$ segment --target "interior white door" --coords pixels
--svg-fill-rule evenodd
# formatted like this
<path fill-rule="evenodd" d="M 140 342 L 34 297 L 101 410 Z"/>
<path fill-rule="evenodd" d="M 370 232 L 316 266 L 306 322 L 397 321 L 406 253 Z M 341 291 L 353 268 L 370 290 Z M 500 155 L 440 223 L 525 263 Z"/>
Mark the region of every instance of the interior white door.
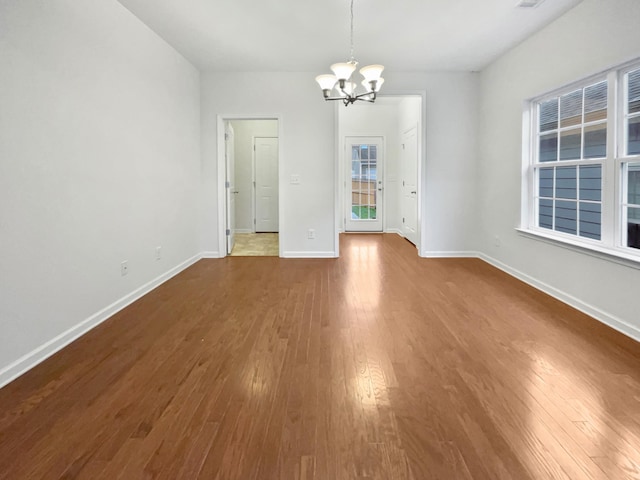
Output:
<path fill-rule="evenodd" d="M 226 220 L 227 254 L 230 254 L 233 248 L 235 240 L 235 197 L 237 192 L 235 186 L 235 175 L 234 166 L 235 162 L 234 153 L 234 131 L 232 126 L 229 122 L 225 122 L 225 151 L 226 173 L 226 203 L 227 207 L 226 216 Z"/>
<path fill-rule="evenodd" d="M 255 228 L 256 232 L 278 232 L 279 223 L 278 216 L 278 138 L 266 137 L 257 137 L 254 139 L 255 183 Z"/>
<path fill-rule="evenodd" d="M 418 146 L 417 127 L 414 127 L 403 133 L 402 138 L 401 163 L 400 169 L 402 180 L 402 185 L 401 189 L 402 195 L 401 207 L 402 221 L 402 234 L 416 246 L 418 242 L 418 195 L 417 197 L 418 174 L 417 170 L 418 164 Z"/>
<path fill-rule="evenodd" d="M 381 137 L 345 137 L 345 162 L 346 166 L 345 197 L 345 230 L 352 232 L 381 232 L 383 228 L 383 203 L 382 199 L 383 191 L 383 143 Z"/>

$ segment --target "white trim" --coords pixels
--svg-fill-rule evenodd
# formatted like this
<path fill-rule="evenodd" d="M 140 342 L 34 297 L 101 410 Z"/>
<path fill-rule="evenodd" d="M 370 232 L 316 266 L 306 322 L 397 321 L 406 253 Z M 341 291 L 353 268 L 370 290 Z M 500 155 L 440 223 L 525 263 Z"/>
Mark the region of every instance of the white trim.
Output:
<path fill-rule="evenodd" d="M 640 256 L 635 256 L 624 252 L 585 243 L 568 238 L 560 238 L 559 236 L 535 230 L 516 228 L 518 233 L 528 238 L 572 250 L 577 252 L 636 269 L 640 269 Z"/>
<path fill-rule="evenodd" d="M 132 303 L 153 290 L 157 287 L 203 258 L 203 254 L 198 254 L 185 261 L 118 300 L 31 351 L 0 370 L 0 388 L 1 388 L 48 358 Z"/>
<path fill-rule="evenodd" d="M 388 228 L 386 229 L 385 229 L 384 233 L 396 234 L 402 237 L 403 238 L 405 238 L 404 234 L 402 233 L 401 229 L 393 228 Z"/>
<path fill-rule="evenodd" d="M 236 229 L 233 231 L 237 234 L 247 234 L 254 233 L 253 230 L 249 229 Z"/>
<path fill-rule="evenodd" d="M 218 230 L 219 258 L 226 257 L 226 248 L 219 248 L 226 245 L 226 218 L 225 169 L 226 167 L 224 159 L 224 122 L 236 120 L 276 120 L 278 126 L 277 131 L 278 145 L 278 164 L 279 186 L 278 200 L 279 210 L 279 216 L 278 220 L 279 224 L 278 231 L 282 234 L 285 230 L 283 196 L 282 185 L 284 185 L 283 150 L 284 137 L 283 130 L 283 119 L 281 114 L 217 114 L 217 135 L 216 139 L 217 143 L 217 176 L 216 181 L 218 192 L 218 203 L 217 207 L 218 219 Z M 279 242 L 279 256 L 283 258 L 283 242 Z"/>
<path fill-rule="evenodd" d="M 292 259 L 299 258 L 337 258 L 336 252 L 332 251 L 285 251 L 282 256 L 284 258 L 288 258 Z"/>
<path fill-rule="evenodd" d="M 427 251 L 420 255 L 423 258 L 480 258 L 481 253 L 473 251 Z"/>
<path fill-rule="evenodd" d="M 221 254 L 217 251 L 205 251 L 201 253 L 201 258 L 209 259 L 214 258 L 221 258 L 220 255 Z"/>
<path fill-rule="evenodd" d="M 485 254 L 480 253 L 479 258 L 493 266 L 543 292 L 580 311 L 588 315 L 606 325 L 635 340 L 640 342 L 640 329 L 631 325 L 619 318 L 609 314 L 577 298 L 536 279 L 520 271 L 508 266 Z"/>

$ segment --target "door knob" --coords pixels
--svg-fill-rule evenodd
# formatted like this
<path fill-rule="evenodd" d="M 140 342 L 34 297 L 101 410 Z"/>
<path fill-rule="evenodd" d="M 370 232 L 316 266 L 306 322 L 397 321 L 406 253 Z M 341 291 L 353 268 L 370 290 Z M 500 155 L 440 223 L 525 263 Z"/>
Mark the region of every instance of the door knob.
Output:
<path fill-rule="evenodd" d="M 411 194 L 417 194 L 417 191 L 411 191 Z"/>

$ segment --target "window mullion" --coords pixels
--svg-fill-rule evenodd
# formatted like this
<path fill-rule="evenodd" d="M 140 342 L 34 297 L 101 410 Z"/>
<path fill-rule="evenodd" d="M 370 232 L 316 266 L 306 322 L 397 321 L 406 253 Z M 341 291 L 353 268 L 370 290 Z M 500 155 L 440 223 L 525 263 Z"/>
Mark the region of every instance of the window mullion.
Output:
<path fill-rule="evenodd" d="M 620 232 L 618 215 L 619 205 L 618 197 L 616 196 L 620 174 L 617 170 L 616 153 L 618 146 L 617 119 L 619 110 L 617 97 L 618 91 L 618 83 L 617 72 L 613 71 L 608 74 L 607 123 L 607 156 L 603 164 L 602 207 L 602 240 L 603 244 L 613 247 L 620 244 Z"/>

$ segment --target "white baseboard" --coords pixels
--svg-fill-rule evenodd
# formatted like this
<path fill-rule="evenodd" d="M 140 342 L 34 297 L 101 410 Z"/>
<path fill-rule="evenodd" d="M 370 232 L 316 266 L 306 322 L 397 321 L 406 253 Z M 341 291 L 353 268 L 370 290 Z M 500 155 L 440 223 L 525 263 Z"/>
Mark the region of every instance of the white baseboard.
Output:
<path fill-rule="evenodd" d="M 284 251 L 282 257 L 283 258 L 336 258 L 338 257 L 334 251 Z"/>
<path fill-rule="evenodd" d="M 221 254 L 217 251 L 205 251 L 201 253 L 201 258 L 211 259 L 212 258 L 221 258 L 220 255 Z"/>
<path fill-rule="evenodd" d="M 235 228 L 234 233 L 239 234 L 248 234 L 253 233 L 253 230 L 249 229 L 236 229 Z"/>
<path fill-rule="evenodd" d="M 386 233 L 396 234 L 404 238 L 404 236 L 401 230 L 399 229 L 393 228 L 389 228 L 385 230 L 385 234 Z"/>
<path fill-rule="evenodd" d="M 185 261 L 101 310 L 23 356 L 0 370 L 0 388 L 7 384 L 45 360 L 115 314 L 193 264 L 202 258 L 201 253 Z"/>
<path fill-rule="evenodd" d="M 427 251 L 420 254 L 424 258 L 480 258 L 480 254 L 478 252 L 468 251 Z"/>
<path fill-rule="evenodd" d="M 631 325 L 619 318 L 595 307 L 571 295 L 536 279 L 497 260 L 483 253 L 478 253 L 477 256 L 484 261 L 531 286 L 592 317 L 608 326 L 633 339 L 640 342 L 640 329 Z"/>

